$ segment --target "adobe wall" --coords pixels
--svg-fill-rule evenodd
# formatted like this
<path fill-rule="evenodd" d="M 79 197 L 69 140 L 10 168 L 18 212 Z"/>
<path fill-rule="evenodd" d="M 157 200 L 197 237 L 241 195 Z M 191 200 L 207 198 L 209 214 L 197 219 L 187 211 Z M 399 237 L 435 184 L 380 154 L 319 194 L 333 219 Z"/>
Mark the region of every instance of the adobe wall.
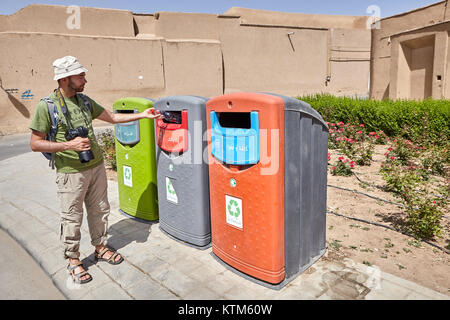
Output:
<path fill-rule="evenodd" d="M 212 40 L 168 40 L 163 41 L 165 81 L 165 88 L 164 95 L 194 95 L 210 97 L 221 95 L 223 91 L 222 62 L 220 42 Z"/>
<path fill-rule="evenodd" d="M 241 27 L 238 23 L 231 26 L 228 20 L 223 20 L 224 24 L 221 31 L 221 38 L 225 69 L 225 92 L 248 91 L 270 91 L 288 95 L 300 95 L 306 93 L 320 92 L 325 89 L 325 82 L 327 71 L 327 52 L 328 30 L 274 28 L 265 28 L 250 26 Z M 289 32 L 294 33 L 288 37 Z"/>
<path fill-rule="evenodd" d="M 233 8 L 222 15 L 174 13 L 168 12 L 155 13 L 154 35 L 168 39 L 212 39 L 220 41 L 223 61 L 224 92 L 247 91 L 270 91 L 293 96 L 326 92 L 339 95 L 368 95 L 368 84 L 370 64 L 370 31 L 365 28 L 367 17 L 291 14 L 279 12 Z M 327 75 L 331 75 L 331 81 L 326 81 Z"/>
<path fill-rule="evenodd" d="M 157 95 L 163 95 L 165 90 L 162 54 L 162 40 L 140 40 L 121 38 L 92 37 L 36 33 L 0 33 L 0 42 L 5 50 L 0 50 L 0 61 L 9 61 L 0 65 L 0 74 L 2 90 L 0 90 L 0 133 L 20 131 L 26 130 L 33 113 L 35 106 L 41 98 L 49 94 L 57 85 L 53 78 L 53 72 L 51 64 L 56 58 L 70 54 L 78 57 L 83 64 L 88 69 L 87 78 L 88 82 L 85 92 L 103 106 L 111 108 L 113 102 L 124 96 L 138 96 L 151 97 Z M 37 60 L 36 56 L 42 57 Z"/>
<path fill-rule="evenodd" d="M 79 29 L 73 27 L 76 21 L 70 18 L 73 14 L 66 6 L 44 5 L 33 4 L 28 6 L 9 16 L 0 15 L 0 32 L 43 32 L 61 34 L 88 35 L 120 37 L 134 37 L 133 18 L 133 14 L 129 11 L 109 9 L 101 9 L 85 7 L 79 7 L 80 11 L 80 22 Z"/>
<path fill-rule="evenodd" d="M 332 15 L 316 14 L 289 13 L 272 11 L 233 7 L 224 14 L 226 15 L 239 17 L 242 24 L 246 24 L 272 26 L 301 26 L 313 28 L 322 28 L 363 29 L 367 29 L 366 27 L 367 17 L 361 16 Z"/>
<path fill-rule="evenodd" d="M 0 16 L 0 60 L 8 62 L 0 64 L 0 134 L 26 131 L 38 100 L 48 94 L 55 86 L 51 64 L 56 58 L 71 54 L 77 57 L 88 70 L 86 93 L 110 110 L 114 101 L 125 96 L 140 96 L 154 98 L 177 94 L 191 94 L 209 97 L 236 91 L 267 91 L 293 96 L 326 92 L 339 95 L 368 95 L 367 81 L 369 70 L 370 31 L 365 28 L 367 17 L 360 17 L 290 14 L 235 8 L 222 15 L 189 13 L 160 12 L 149 14 L 136 14 L 122 10 L 98 9 L 81 7 L 81 29 L 67 29 L 67 20 L 71 15 L 64 6 L 31 5 L 10 16 Z"/>
<path fill-rule="evenodd" d="M 450 19 L 450 12 L 448 10 L 446 1 L 442 1 L 432 5 L 401 14 L 386 18 L 380 21 L 380 29 L 372 29 L 372 42 L 371 49 L 372 53 L 371 64 L 371 75 L 370 79 L 371 91 L 370 97 L 376 99 L 385 99 L 389 98 L 394 99 L 407 97 L 401 92 L 412 91 L 404 87 L 409 85 L 400 79 L 405 79 L 406 75 L 397 74 L 398 70 L 406 69 L 403 67 L 407 62 L 404 56 L 398 54 L 400 43 L 406 39 L 401 36 L 413 32 L 416 38 L 428 35 L 431 31 L 434 35 L 438 30 L 430 31 L 431 27 L 437 25 Z M 442 64 L 442 59 L 446 59 L 446 53 L 439 53 L 435 60 L 436 65 Z M 434 89 L 433 97 L 441 99 L 442 95 Z M 444 39 L 445 43 L 443 46 L 446 47 L 447 40 L 441 35 L 438 39 Z M 450 92 L 447 91 L 443 96 L 449 97 Z M 443 84 L 434 83 L 435 87 Z M 446 33 L 448 29 L 439 31 Z"/>

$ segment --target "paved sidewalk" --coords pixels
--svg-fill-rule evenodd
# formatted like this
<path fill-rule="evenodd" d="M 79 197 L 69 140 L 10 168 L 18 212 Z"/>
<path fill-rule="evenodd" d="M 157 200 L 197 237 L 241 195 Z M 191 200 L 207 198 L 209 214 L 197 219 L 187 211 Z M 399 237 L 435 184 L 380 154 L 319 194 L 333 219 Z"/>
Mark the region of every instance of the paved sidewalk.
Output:
<path fill-rule="evenodd" d="M 224 299 L 228 300 L 241 299 L 400 299 L 450 299 L 450 297 L 411 282 L 383 272 L 376 268 L 370 267 L 347 260 L 343 263 L 330 262 L 323 257 L 308 270 L 279 291 L 264 287 L 237 275 L 216 261 L 209 249 L 201 251 L 178 242 L 168 237 L 160 231 L 158 223 L 142 223 L 126 218 L 118 212 L 118 188 L 115 182 L 109 181 L 109 197 L 111 208 L 109 231 L 109 244 L 118 249 L 126 259 L 120 266 L 113 266 L 103 262 L 95 263 L 86 222 L 82 224 L 81 258 L 94 280 L 83 286 L 73 284 L 68 276 L 59 243 L 59 205 L 56 193 L 55 172 L 48 168 L 47 162 L 41 154 L 32 152 L 0 161 L 0 227 L 6 231 L 22 245 L 40 265 L 67 299 Z"/>

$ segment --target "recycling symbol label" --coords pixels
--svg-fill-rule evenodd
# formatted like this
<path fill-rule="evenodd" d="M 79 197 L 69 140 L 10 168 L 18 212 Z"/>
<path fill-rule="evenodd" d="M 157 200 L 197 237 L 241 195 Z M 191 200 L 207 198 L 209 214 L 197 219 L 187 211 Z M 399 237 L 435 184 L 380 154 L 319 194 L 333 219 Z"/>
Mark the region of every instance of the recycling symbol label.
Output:
<path fill-rule="evenodd" d="M 232 216 L 237 217 L 240 215 L 240 209 L 238 204 L 237 201 L 233 200 L 230 200 L 227 207 L 228 213 L 229 214 Z"/>
<path fill-rule="evenodd" d="M 166 177 L 166 196 L 167 200 L 172 202 L 176 204 L 178 204 L 178 198 L 174 187 L 172 181 L 169 177 Z"/>
<path fill-rule="evenodd" d="M 132 168 L 127 166 L 123 166 L 123 173 L 124 181 L 124 185 L 131 187 L 133 186 L 132 181 Z"/>
<path fill-rule="evenodd" d="M 243 228 L 243 218 L 242 203 L 242 199 L 237 198 L 227 195 L 225 201 L 226 205 L 226 222 L 231 225 L 237 227 L 241 229 Z"/>

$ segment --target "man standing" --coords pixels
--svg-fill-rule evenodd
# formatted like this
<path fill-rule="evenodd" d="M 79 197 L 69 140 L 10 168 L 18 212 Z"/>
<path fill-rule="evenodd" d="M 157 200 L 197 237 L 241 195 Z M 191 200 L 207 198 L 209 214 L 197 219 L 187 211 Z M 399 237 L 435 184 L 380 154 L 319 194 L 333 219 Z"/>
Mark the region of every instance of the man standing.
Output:
<path fill-rule="evenodd" d="M 30 127 L 32 131 L 31 135 L 30 146 L 33 151 L 40 152 L 54 153 L 57 172 L 56 181 L 61 210 L 61 238 L 64 248 L 64 258 L 69 260 L 68 269 L 74 281 L 78 283 L 86 283 L 92 280 L 92 276 L 86 272 L 80 260 L 79 248 L 81 235 L 80 231 L 83 215 L 83 202 L 86 207 L 87 219 L 92 245 L 96 247 L 94 253 L 97 260 L 103 260 L 113 264 L 118 264 L 123 261 L 123 257 L 113 249 L 105 246 L 107 236 L 108 218 L 110 210 L 107 194 L 107 179 L 101 151 L 96 140 L 91 121 L 96 118 L 113 124 L 127 122 L 147 118 L 152 119 L 162 117 L 154 113 L 153 107 L 137 114 L 114 114 L 102 107 L 93 100 L 81 94 L 87 82 L 85 77 L 87 71 L 75 57 L 67 56 L 53 61 L 54 75 L 54 80 L 58 81 L 58 88 L 48 96 L 56 107 L 59 120 L 54 141 L 46 140 L 46 136 L 50 132 L 51 120 L 46 102 L 42 100 L 37 106 Z M 81 127 L 86 128 L 86 135 L 70 136 L 66 132 Z M 93 152 L 87 157 L 79 157 L 79 153 L 90 151 Z"/>

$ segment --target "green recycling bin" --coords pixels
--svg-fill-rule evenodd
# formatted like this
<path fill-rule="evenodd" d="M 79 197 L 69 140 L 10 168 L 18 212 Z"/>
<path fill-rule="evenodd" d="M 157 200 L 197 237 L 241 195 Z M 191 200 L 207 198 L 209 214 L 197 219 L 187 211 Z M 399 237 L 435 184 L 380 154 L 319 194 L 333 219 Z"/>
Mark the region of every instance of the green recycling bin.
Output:
<path fill-rule="evenodd" d="M 119 190 L 119 207 L 120 212 L 132 218 L 148 221 L 158 220 L 158 201 L 155 148 L 154 119 L 142 119 L 125 123 L 115 124 L 115 140 L 118 186 Z M 118 100 L 113 104 L 114 113 L 139 113 L 149 108 L 153 107 L 153 101 L 149 99 L 129 97 Z"/>

